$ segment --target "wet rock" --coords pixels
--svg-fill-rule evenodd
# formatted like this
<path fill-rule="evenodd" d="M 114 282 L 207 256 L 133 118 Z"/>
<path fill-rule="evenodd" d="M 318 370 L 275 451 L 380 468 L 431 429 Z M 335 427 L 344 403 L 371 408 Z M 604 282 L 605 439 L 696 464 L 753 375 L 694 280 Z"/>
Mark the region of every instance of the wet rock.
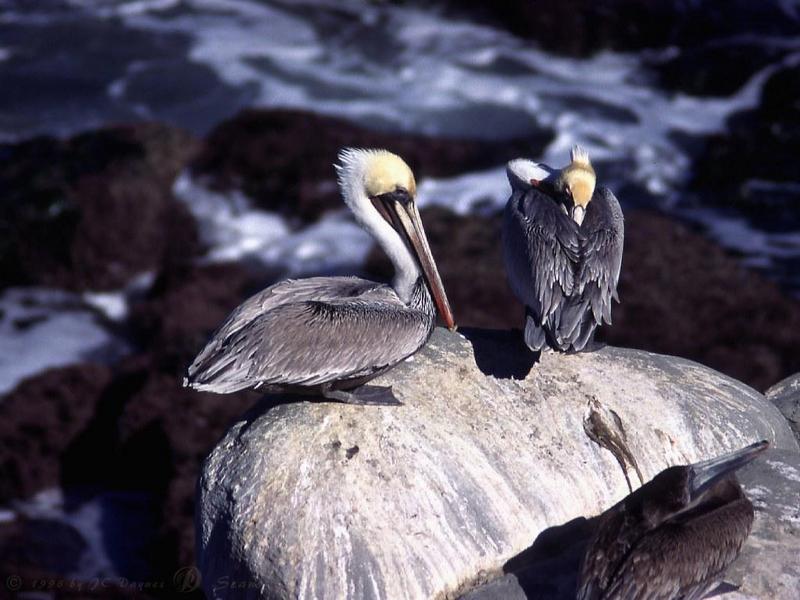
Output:
<path fill-rule="evenodd" d="M 4 285 L 33 284 L 80 290 L 119 288 L 135 275 L 168 262 L 184 260 L 196 254 L 198 245 L 194 222 L 186 208 L 172 197 L 171 186 L 175 176 L 198 148 L 195 139 L 178 130 L 157 124 L 142 124 L 101 129 L 64 140 L 43 137 L 17 144 L 0 146 L 0 186 L 4 191 L 0 204 L 0 280 Z"/>
<path fill-rule="evenodd" d="M 338 150 L 345 146 L 386 148 L 403 156 L 419 178 L 427 176 L 446 176 L 496 165 L 515 157 L 542 149 L 552 136 L 550 132 L 542 131 L 517 140 L 493 142 L 485 141 L 434 138 L 394 132 L 390 133 L 367 130 L 347 121 L 306 112 L 290 110 L 262 110 L 250 109 L 221 124 L 209 134 L 203 151 L 194 163 L 193 171 L 215 189 L 240 188 L 262 208 L 278 212 L 299 221 L 312 221 L 328 210 L 342 208 L 333 166 Z"/>
<path fill-rule="evenodd" d="M 85 557 L 88 544 L 78 531 L 66 524 L 55 520 L 30 518 L 14 513 L 13 518 L 0 520 L 0 572 L 3 578 L 3 598 L 45 598 L 54 600 L 127 599 L 143 600 L 152 597 L 134 588 L 122 578 L 105 578 L 102 583 L 98 580 L 83 580 L 73 575 L 81 569 L 80 561 Z"/>
<path fill-rule="evenodd" d="M 800 152 L 800 105 L 795 101 L 800 93 L 800 65 L 778 70 L 765 82 L 758 108 L 734 114 L 728 121 L 726 132 L 707 139 L 693 170 L 694 176 L 691 186 L 704 202 L 738 209 L 747 215 L 749 219 L 765 228 L 780 231 L 795 231 L 800 223 L 795 207 L 800 200 L 800 186 L 797 182 L 796 162 L 793 158 Z"/>
<path fill-rule="evenodd" d="M 674 220 L 648 212 L 629 210 L 626 214 L 626 238 L 620 286 L 621 303 L 613 307 L 613 326 L 600 328 L 598 338 L 612 344 L 690 358 L 762 389 L 800 369 L 800 355 L 795 351 L 800 344 L 800 303 L 784 296 L 775 285 L 747 269 L 717 246 Z M 444 208 L 424 209 L 421 215 L 459 326 L 521 328 L 523 309 L 507 286 L 500 242 L 500 216 L 459 216 Z M 391 266 L 379 249 L 373 249 L 367 264 L 369 276 L 385 281 L 391 278 Z"/>
<path fill-rule="evenodd" d="M 155 353 L 135 356 L 124 360 L 102 390 L 100 399 L 83 428 L 65 449 L 40 460 L 60 465 L 60 481 L 67 486 L 81 485 L 108 490 L 147 492 L 159 506 L 156 539 L 148 553 L 149 566 L 156 576 L 170 577 L 180 567 L 193 564 L 193 533 L 192 524 L 194 488 L 202 459 L 230 422 L 239 415 L 258 398 L 258 394 L 246 393 L 221 396 L 181 388 L 181 373 L 172 372 L 170 362 L 162 362 Z M 75 387 L 75 393 L 80 394 L 82 389 Z"/>
<path fill-rule="evenodd" d="M 113 458 L 113 468 L 125 474 L 125 481 L 114 481 L 113 485 L 127 484 L 156 492 L 162 500 L 162 520 L 152 558 L 156 571 L 169 573 L 182 566 L 194 564 L 194 541 L 192 523 L 194 511 L 194 490 L 200 464 L 215 440 L 219 439 L 229 424 L 259 398 L 258 394 L 247 392 L 223 396 L 192 391 L 181 387 L 181 378 L 167 372 L 161 372 L 149 361 L 141 359 L 127 364 L 127 375 L 144 379 L 143 385 L 128 398 L 116 424 L 119 432 L 118 449 Z"/>
<path fill-rule="evenodd" d="M 273 283 L 272 277 L 264 273 L 253 273 L 240 264 L 230 263 L 196 265 L 166 270 L 161 273 L 145 296 L 132 304 L 129 324 L 139 344 L 158 357 L 162 368 L 168 367 L 182 377 L 183 371 L 203 346 L 211 334 L 237 305 L 253 293 Z"/>
<path fill-rule="evenodd" d="M 109 369 L 101 365 L 85 364 L 76 366 L 50 370 L 24 381 L 0 400 L 0 462 L 0 504 L 29 496 L 42 489 L 58 485 L 62 477 L 59 458 L 90 422 L 103 391 L 112 377 Z"/>
<path fill-rule="evenodd" d="M 251 291 L 269 284 L 238 265 L 218 264 L 165 270 L 144 297 L 134 298 L 129 323 L 141 348 L 147 349 L 120 362 L 114 369 L 88 364 L 53 370 L 24 381 L 0 401 L 0 437 L 0 503 L 24 498 L 50 486 L 87 486 L 110 490 L 145 491 L 158 503 L 157 541 L 149 553 L 153 573 L 169 577 L 179 567 L 194 564 L 193 511 L 195 485 L 202 459 L 227 425 L 260 396 L 249 393 L 221 396 L 181 388 L 184 369 L 219 323 Z"/>
<path fill-rule="evenodd" d="M 800 374 L 795 374 L 781 381 L 768 389 L 766 395 L 769 400 L 774 403 L 788 421 L 799 442 L 800 440 Z"/>
<path fill-rule="evenodd" d="M 0 555 L 4 562 L 14 564 L 17 568 L 34 567 L 39 568 L 62 577 L 74 572 L 80 568 L 80 560 L 88 545 L 79 532 L 73 526 L 51 519 L 29 519 L 18 517 L 17 531 L 0 542 Z"/>
<path fill-rule="evenodd" d="M 730 41 L 710 42 L 697 47 L 677 50 L 676 54 L 665 59 L 650 59 L 650 64 L 658 76 L 658 82 L 662 87 L 695 96 L 730 96 L 740 89 L 752 76 L 762 69 L 779 61 L 787 51 L 782 48 L 754 40 L 743 42 Z"/>
<path fill-rule="evenodd" d="M 478 0 L 454 1 L 445 0 L 441 3 L 458 13 L 470 15 L 480 22 L 489 22 L 503 27 L 515 34 L 534 41 L 543 48 L 554 52 L 575 56 L 584 56 L 603 49 L 628 50 L 663 47 L 673 45 L 683 47 L 696 45 L 710 39 L 744 34 L 795 35 L 798 25 L 798 15 L 787 13 L 780 0 L 767 0 L 755 3 L 746 0 L 693 2 L 614 0 L 600 3 L 589 0 L 546 0 L 534 3 L 526 2 L 485 3 Z"/>
<path fill-rule="evenodd" d="M 797 566 L 796 556 L 800 550 L 800 512 L 796 500 L 800 491 L 800 453 L 795 451 L 770 449 L 765 455 L 738 472 L 738 477 L 755 508 L 755 521 L 750 535 L 743 546 L 741 554 L 724 575 L 725 589 L 736 587 L 738 591 L 713 596 L 722 600 L 793 600 L 800 585 L 800 570 Z M 589 515 L 550 529 L 539 536 L 531 547 L 504 565 L 505 574 L 465 594 L 462 600 L 524 600 L 531 597 L 540 600 L 573 600 L 583 555 L 596 525 L 596 520 Z"/>
<path fill-rule="evenodd" d="M 277 598 L 331 597 L 372 598 L 425 597 L 458 593 L 479 573 L 496 574 L 546 528 L 604 509 L 628 493 L 627 478 L 638 483 L 637 470 L 645 480 L 669 465 L 697 461 L 766 437 L 779 448 L 799 450 L 785 419 L 759 392 L 709 369 L 681 359 L 610 347 L 594 353 L 574 355 L 545 353 L 535 365 L 532 355 L 525 355 L 513 333 L 484 330 L 463 331 L 467 337 L 438 328 L 424 350 L 373 382 L 391 386 L 405 406 L 368 409 L 331 403 L 260 404 L 233 425 L 206 460 L 198 490 L 198 563 L 206 583 L 225 578 L 252 583 L 264 595 Z M 587 437 L 583 426 L 596 414 L 613 414 L 635 466 L 624 473 L 613 454 Z M 246 598 L 250 590 L 215 589 L 207 583 L 205 593 L 222 598 Z"/>
<path fill-rule="evenodd" d="M 662 216 L 650 213 L 629 211 L 626 215 L 625 249 L 619 291 L 621 303 L 613 308 L 614 326 L 601 328 L 601 338 L 611 344 L 629 346 L 693 359 L 744 381 L 762 390 L 789 374 L 800 370 L 800 357 L 795 350 L 800 342 L 800 304 L 782 293 L 776 285 L 747 269 L 717 246 L 686 227 Z"/>

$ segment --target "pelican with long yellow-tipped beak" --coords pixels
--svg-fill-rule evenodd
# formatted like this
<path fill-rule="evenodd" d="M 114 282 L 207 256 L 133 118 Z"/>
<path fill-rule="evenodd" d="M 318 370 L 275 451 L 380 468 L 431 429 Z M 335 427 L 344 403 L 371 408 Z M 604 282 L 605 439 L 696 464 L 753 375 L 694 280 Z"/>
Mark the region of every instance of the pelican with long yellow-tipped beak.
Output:
<path fill-rule="evenodd" d="M 508 280 L 515 294 L 526 306 L 524 339 L 531 350 L 540 351 L 546 347 L 564 351 L 582 351 L 589 346 L 598 325 L 611 322 L 611 302 L 618 299 L 616 290 L 621 268 L 624 233 L 623 215 L 619 203 L 611 191 L 606 188 L 596 189 L 596 175 L 586 151 L 579 146 L 572 148 L 570 164 L 560 171 L 526 159 L 516 159 L 507 164 L 507 174 L 513 191 L 506 207 L 503 226 L 503 248 Z"/>
<path fill-rule="evenodd" d="M 189 367 L 184 385 L 197 389 L 225 394 L 251 388 L 272 392 L 300 392 L 352 404 L 400 404 L 389 387 L 362 385 L 418 351 L 427 341 L 434 330 L 437 308 L 448 328 L 455 329 L 454 319 L 415 204 L 416 186 L 412 171 L 400 157 L 385 150 L 345 149 L 339 153 L 338 176 L 343 198 L 358 223 L 373 236 L 395 266 L 395 274 L 391 286 L 354 277 L 319 277 L 279 282 L 248 299 L 229 316 Z"/>

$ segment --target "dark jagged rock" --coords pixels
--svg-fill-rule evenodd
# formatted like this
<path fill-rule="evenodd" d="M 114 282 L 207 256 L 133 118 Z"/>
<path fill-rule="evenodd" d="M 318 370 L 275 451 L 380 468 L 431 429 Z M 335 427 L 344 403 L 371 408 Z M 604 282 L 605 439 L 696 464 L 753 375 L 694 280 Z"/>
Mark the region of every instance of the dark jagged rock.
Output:
<path fill-rule="evenodd" d="M 256 393 L 246 392 L 223 396 L 207 393 L 200 393 L 181 387 L 181 379 L 170 373 L 158 371 L 145 359 L 128 365 L 129 372 L 145 379 L 143 386 L 128 398 L 116 424 L 119 431 L 119 452 L 114 465 L 140 486 L 148 486 L 162 498 L 162 521 L 152 559 L 157 572 L 170 572 L 182 566 L 193 564 L 194 540 L 192 526 L 194 510 L 194 490 L 200 464 L 213 442 L 221 436 L 230 422 L 243 412 L 260 396 Z"/>
<path fill-rule="evenodd" d="M 779 0 L 765 0 L 761 2 L 714 0 L 701 2 L 662 0 L 613 0 L 602 2 L 587 0 L 544 0 L 537 2 L 511 0 L 489 3 L 478 0 L 443 0 L 443 4 L 455 12 L 470 15 L 480 21 L 496 24 L 551 51 L 572 56 L 584 56 L 603 49 L 634 50 L 673 45 L 683 47 L 696 45 L 709 39 L 744 34 L 796 35 L 799 17 L 787 12 Z"/>
<path fill-rule="evenodd" d="M 184 205 L 173 199 L 171 189 L 172 181 L 197 149 L 197 141 L 179 130 L 158 124 L 141 124 L 102 129 L 63 140 L 42 137 L 17 144 L 0 146 L 0 274 L 2 285 L 45 285 L 77 290 L 119 288 L 135 275 L 168 262 L 184 260 L 196 254 L 198 245 L 194 222 Z"/>
<path fill-rule="evenodd" d="M 637 348 L 694 359 L 761 389 L 800 369 L 800 355 L 795 351 L 800 344 L 800 304 L 784 295 L 775 285 L 743 267 L 719 247 L 675 221 L 652 213 L 631 210 L 626 213 L 626 236 L 620 288 L 621 303 L 613 307 L 613 325 L 599 329 L 599 338 L 615 345 Z M 521 327 L 523 310 L 507 286 L 500 243 L 500 217 L 459 216 L 444 208 L 425 209 L 422 216 L 435 258 L 460 326 Z M 374 250 L 368 261 L 368 271 L 377 278 L 387 281 L 392 269 L 379 250 Z"/>
<path fill-rule="evenodd" d="M 0 504 L 16 499 L 26 498 L 40 490 L 58 485 L 62 477 L 60 457 L 91 420 L 103 390 L 112 377 L 109 369 L 101 365 L 85 364 L 48 371 L 23 381 L 0 401 Z"/>
<path fill-rule="evenodd" d="M 341 147 L 383 147 L 404 157 L 419 178 L 427 176 L 446 176 L 496 165 L 515 157 L 537 152 L 552 138 L 551 132 L 545 131 L 522 139 L 497 142 L 434 138 L 408 134 L 371 131 L 341 119 L 292 110 L 262 110 L 250 109 L 223 123 L 210 133 L 203 151 L 194 163 L 193 171 L 216 189 L 240 188 L 262 208 L 278 212 L 298 221 L 312 221 L 328 210 L 341 208 L 341 201 L 332 164 Z"/>
<path fill-rule="evenodd" d="M 697 47 L 678 50 L 677 54 L 664 60 L 650 60 L 651 66 L 657 74 L 659 83 L 662 87 L 696 96 L 730 96 L 742 87 L 755 73 L 769 65 L 777 62 L 786 53 L 785 49 L 759 41 L 739 42 L 723 41 L 725 42 L 710 42 Z"/>
<path fill-rule="evenodd" d="M 757 108 L 735 114 L 728 120 L 728 132 L 709 137 L 693 169 L 692 189 L 702 196 L 703 202 L 736 208 L 746 213 L 750 219 L 774 229 L 789 231 L 796 230 L 800 223 L 796 207 L 800 199 L 800 186 L 797 182 L 797 167 L 795 158 L 800 152 L 800 106 L 796 100 L 800 92 L 800 65 L 777 70 L 766 82 Z"/>
<path fill-rule="evenodd" d="M 169 365 L 176 374 L 183 370 L 229 313 L 248 296 L 272 283 L 269 277 L 264 280 L 264 274 L 253 274 L 239 264 L 223 263 L 200 266 L 196 265 L 163 271 L 145 296 L 132 304 L 129 324 L 140 345 L 159 357 L 161 366 Z"/>
<path fill-rule="evenodd" d="M 252 291 L 270 282 L 256 282 L 253 275 L 238 265 L 222 264 L 165 270 L 145 297 L 134 301 L 130 323 L 146 352 L 124 359 L 113 372 L 106 367 L 88 364 L 49 371 L 21 383 L 0 401 L 0 434 L 4 442 L 0 447 L 0 502 L 23 498 L 52 486 L 91 486 L 103 489 L 145 491 L 161 503 L 157 542 L 149 554 L 155 574 L 172 574 L 178 567 L 193 564 L 193 514 L 194 488 L 201 459 L 231 420 L 244 411 L 259 395 L 250 393 L 221 396 L 181 388 L 182 372 L 213 330 L 237 304 Z"/>
<path fill-rule="evenodd" d="M 181 387 L 181 376 L 153 355 L 139 355 L 122 361 L 113 379 L 107 380 L 96 406 L 82 429 L 66 448 L 37 456 L 31 466 L 53 463 L 53 469 L 60 469 L 60 482 L 66 486 L 83 485 L 108 490 L 142 491 L 150 494 L 160 506 L 160 518 L 153 536 L 156 540 L 148 554 L 153 574 L 160 576 L 169 575 L 182 566 L 193 564 L 193 538 L 192 531 L 193 491 L 201 460 L 213 442 L 220 437 L 227 424 L 257 399 L 259 394 L 243 393 L 225 396 L 195 392 Z M 85 385 L 72 385 L 71 392 L 80 396 L 88 391 Z"/>
<path fill-rule="evenodd" d="M 13 564 L 19 568 L 37 567 L 62 577 L 78 570 L 81 556 L 89 545 L 74 527 L 56 520 L 44 518 L 34 519 L 17 517 L 15 530 L 4 539 L 0 539 L 0 556 L 4 562 Z"/>
<path fill-rule="evenodd" d="M 601 328 L 602 338 L 610 343 L 687 357 L 729 374 L 762 390 L 789 374 L 800 370 L 800 357 L 795 350 L 800 343 L 800 304 L 784 295 L 776 285 L 744 267 L 715 244 L 670 219 L 655 214 L 629 211 L 626 217 L 625 251 L 619 290 L 621 303 L 613 308 L 614 326 Z"/>

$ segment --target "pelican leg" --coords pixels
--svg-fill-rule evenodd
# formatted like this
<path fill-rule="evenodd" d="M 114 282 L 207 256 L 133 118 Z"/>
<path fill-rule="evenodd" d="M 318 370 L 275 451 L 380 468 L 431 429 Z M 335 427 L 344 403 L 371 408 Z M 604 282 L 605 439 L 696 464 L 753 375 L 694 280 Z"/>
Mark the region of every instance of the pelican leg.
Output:
<path fill-rule="evenodd" d="M 321 391 L 322 396 L 329 399 L 348 404 L 361 405 L 401 406 L 402 404 L 393 393 L 391 386 L 383 386 L 363 385 L 350 391 L 338 390 L 331 389 L 328 387 L 323 387 Z"/>

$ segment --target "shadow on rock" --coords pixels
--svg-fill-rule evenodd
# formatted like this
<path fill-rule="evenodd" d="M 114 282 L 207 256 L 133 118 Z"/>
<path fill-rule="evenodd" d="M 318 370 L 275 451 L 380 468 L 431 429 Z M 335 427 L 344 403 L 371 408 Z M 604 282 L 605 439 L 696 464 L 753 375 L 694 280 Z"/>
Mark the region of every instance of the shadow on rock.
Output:
<path fill-rule="evenodd" d="M 523 600 L 527 599 L 546 600 L 574 600 L 580 567 L 586 547 L 597 524 L 597 518 L 578 517 L 562 525 L 552 527 L 542 531 L 530 547 L 509 560 L 503 567 L 504 575 L 462 596 L 462 600 Z"/>
<path fill-rule="evenodd" d="M 525 379 L 542 353 L 530 351 L 525 344 L 520 330 L 492 330 L 476 328 L 465 328 L 458 331 L 472 344 L 476 363 L 478 367 L 484 374 L 503 379 Z"/>

